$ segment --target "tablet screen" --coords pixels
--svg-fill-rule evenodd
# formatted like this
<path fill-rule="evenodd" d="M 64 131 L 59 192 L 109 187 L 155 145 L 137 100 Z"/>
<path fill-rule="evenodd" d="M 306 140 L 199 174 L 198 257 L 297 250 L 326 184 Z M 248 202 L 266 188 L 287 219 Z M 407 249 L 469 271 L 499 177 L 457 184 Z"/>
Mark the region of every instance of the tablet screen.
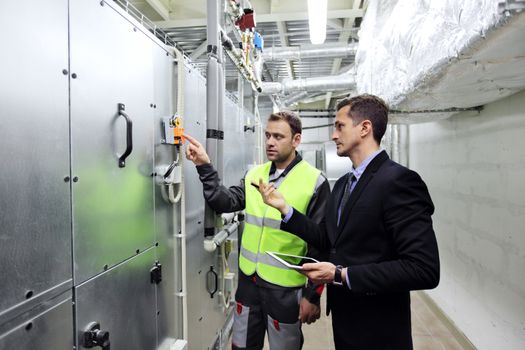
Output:
<path fill-rule="evenodd" d="M 278 261 L 285 266 L 289 268 L 298 270 L 302 269 L 302 265 L 305 263 L 314 263 L 318 262 L 317 260 L 309 257 L 292 255 L 282 253 L 274 252 L 267 252 L 267 254 Z"/>

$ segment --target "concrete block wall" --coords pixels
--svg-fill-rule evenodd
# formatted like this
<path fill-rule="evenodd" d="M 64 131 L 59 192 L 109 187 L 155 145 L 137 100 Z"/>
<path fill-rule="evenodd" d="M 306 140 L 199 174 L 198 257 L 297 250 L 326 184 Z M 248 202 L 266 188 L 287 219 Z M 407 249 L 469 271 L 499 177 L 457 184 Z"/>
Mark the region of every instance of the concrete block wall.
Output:
<path fill-rule="evenodd" d="M 436 208 L 433 218 L 440 251 L 441 263 L 441 284 L 429 294 L 441 308 L 478 349 L 525 349 L 525 90 L 510 97 L 490 104 L 477 116 L 458 114 L 446 120 L 431 123 L 410 125 L 409 134 L 409 167 L 419 172 L 428 186 Z"/>

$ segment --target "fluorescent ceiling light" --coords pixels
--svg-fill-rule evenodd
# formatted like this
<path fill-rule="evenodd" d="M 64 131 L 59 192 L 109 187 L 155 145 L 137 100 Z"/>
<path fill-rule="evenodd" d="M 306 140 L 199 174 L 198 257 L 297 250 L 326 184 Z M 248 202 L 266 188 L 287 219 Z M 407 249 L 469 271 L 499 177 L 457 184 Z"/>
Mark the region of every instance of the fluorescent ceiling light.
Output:
<path fill-rule="evenodd" d="M 325 42 L 326 36 L 327 10 L 327 0 L 308 0 L 308 13 L 309 21 L 310 39 L 312 44 L 321 44 Z"/>

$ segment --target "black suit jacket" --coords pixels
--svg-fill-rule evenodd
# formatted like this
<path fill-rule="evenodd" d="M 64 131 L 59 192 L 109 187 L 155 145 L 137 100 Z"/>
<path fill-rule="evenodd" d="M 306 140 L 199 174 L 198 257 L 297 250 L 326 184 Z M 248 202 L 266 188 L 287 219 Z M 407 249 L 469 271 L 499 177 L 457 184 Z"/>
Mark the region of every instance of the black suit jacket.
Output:
<path fill-rule="evenodd" d="M 337 211 L 348 177 L 344 176 L 336 182 L 327 206 L 324 222 L 319 226 L 295 210 L 288 223 L 282 223 L 282 229 L 296 234 L 328 255 L 328 261 L 348 268 L 348 277 L 351 287 L 328 285 L 328 310 L 332 311 L 335 341 L 337 349 L 412 349 L 409 290 L 436 288 L 439 281 L 439 256 L 431 218 L 434 208 L 427 187 L 418 174 L 390 160 L 384 150 L 374 158 L 360 178 L 341 214 L 341 223 L 337 227 Z"/>

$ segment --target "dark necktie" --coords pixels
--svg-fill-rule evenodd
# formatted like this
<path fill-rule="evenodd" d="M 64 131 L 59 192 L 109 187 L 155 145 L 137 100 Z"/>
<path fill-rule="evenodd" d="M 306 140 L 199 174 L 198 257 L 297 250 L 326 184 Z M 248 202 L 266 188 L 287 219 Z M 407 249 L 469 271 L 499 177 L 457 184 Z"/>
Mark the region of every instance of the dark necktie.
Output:
<path fill-rule="evenodd" d="M 345 186 L 344 192 L 338 209 L 338 217 L 337 224 L 339 227 L 342 212 L 350 196 L 352 189 L 352 185 L 356 178 L 353 173 L 351 173 Z"/>

